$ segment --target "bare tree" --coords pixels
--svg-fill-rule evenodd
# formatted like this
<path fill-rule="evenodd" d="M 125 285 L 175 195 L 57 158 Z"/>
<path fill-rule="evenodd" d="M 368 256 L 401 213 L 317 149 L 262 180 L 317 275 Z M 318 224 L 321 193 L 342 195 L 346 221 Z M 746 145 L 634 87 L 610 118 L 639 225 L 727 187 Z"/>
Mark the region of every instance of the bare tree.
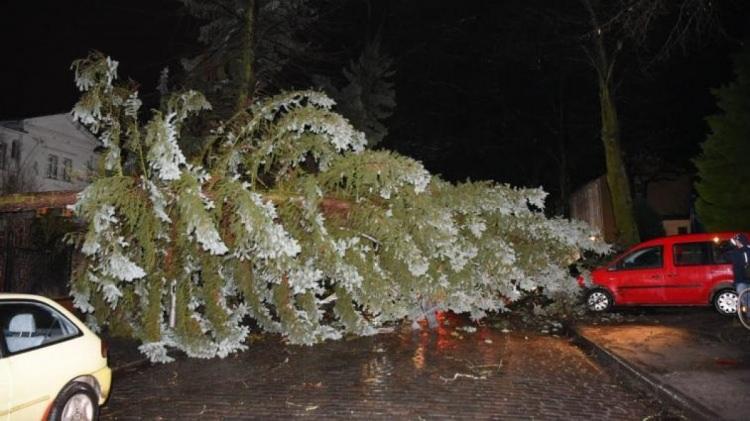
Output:
<path fill-rule="evenodd" d="M 622 53 L 626 48 L 634 52 L 636 57 L 648 57 L 643 63 L 644 69 L 655 61 L 666 59 L 677 48 L 687 49 L 690 44 L 710 37 L 721 32 L 715 2 L 708 0 L 579 0 L 584 14 L 572 20 L 568 15 L 567 22 L 574 22 L 583 29 L 578 39 L 589 63 L 595 71 L 600 106 L 601 138 L 604 148 L 608 183 L 612 196 L 613 208 L 620 241 L 625 244 L 638 243 L 639 237 L 634 214 L 632 193 L 621 143 L 621 130 L 615 92 L 620 76 L 617 71 Z M 666 29 L 666 36 L 660 40 L 653 36 L 656 27 Z"/>
<path fill-rule="evenodd" d="M 38 186 L 34 174 L 32 173 L 33 169 L 29 166 L 30 162 L 29 158 L 21 160 L 20 149 L 17 149 L 16 141 L 12 141 L 12 151 L 8 157 L 7 144 L 3 136 L 0 132 L 0 195 L 5 195 L 17 193 L 29 192 L 38 190 Z"/>
<path fill-rule="evenodd" d="M 0 169 L 0 195 L 4 195 L 27 192 L 36 191 L 38 187 L 34 177 L 30 173 L 27 168 L 14 165 L 9 168 L 4 170 Z"/>

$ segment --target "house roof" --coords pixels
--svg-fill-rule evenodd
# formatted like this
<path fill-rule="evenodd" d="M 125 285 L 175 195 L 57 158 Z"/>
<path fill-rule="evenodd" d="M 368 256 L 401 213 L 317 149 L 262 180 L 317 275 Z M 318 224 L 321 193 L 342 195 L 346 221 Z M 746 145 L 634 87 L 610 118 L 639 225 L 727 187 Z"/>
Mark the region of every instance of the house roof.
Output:
<path fill-rule="evenodd" d="M 62 135 L 69 138 L 84 138 L 92 143 L 97 145 L 100 143 L 96 137 L 83 126 L 74 120 L 69 112 L 32 117 L 16 120 L 12 120 L 0 121 L 0 126 L 22 133 L 29 133 L 33 131 L 40 131 L 52 134 Z"/>

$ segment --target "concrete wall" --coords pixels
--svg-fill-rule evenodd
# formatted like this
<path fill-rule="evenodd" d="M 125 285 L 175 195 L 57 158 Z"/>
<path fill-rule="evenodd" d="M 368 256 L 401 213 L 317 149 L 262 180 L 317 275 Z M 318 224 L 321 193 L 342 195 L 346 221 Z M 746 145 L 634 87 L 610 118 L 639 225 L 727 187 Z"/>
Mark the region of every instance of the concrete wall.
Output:
<path fill-rule="evenodd" d="M 649 184 L 647 191 L 647 202 L 654 211 L 661 216 L 666 235 L 675 235 L 683 232 L 690 233 L 690 222 L 689 218 L 692 182 L 690 176 L 684 175 L 673 179 L 656 181 Z M 610 242 L 615 240 L 616 230 L 612 208 L 611 199 L 605 176 L 601 176 L 578 189 L 571 195 L 570 202 L 571 218 L 584 220 L 601 231 L 606 241 Z"/>
<path fill-rule="evenodd" d="M 666 236 L 667 235 L 687 234 L 691 232 L 689 219 L 666 219 L 662 221 Z"/>
<path fill-rule="evenodd" d="M 570 199 L 570 208 L 571 218 L 585 221 L 600 231 L 604 237 L 605 242 L 613 242 L 616 238 L 616 230 L 610 194 L 607 183 L 606 178 L 602 176 L 588 183 L 573 193 Z"/>

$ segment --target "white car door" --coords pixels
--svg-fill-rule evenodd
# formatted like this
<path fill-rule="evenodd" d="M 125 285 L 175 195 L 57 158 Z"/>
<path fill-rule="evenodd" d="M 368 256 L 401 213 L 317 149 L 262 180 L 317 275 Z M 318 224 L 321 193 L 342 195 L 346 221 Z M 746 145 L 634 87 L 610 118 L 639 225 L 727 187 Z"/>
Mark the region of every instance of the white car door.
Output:
<path fill-rule="evenodd" d="M 6 358 L 2 358 L 0 354 L 0 420 L 9 420 L 10 414 L 10 406 L 12 389 L 11 388 L 9 365 Z"/>
<path fill-rule="evenodd" d="M 50 402 L 55 396 L 51 395 L 50 390 L 44 383 L 44 375 L 49 364 L 40 364 L 39 352 L 43 354 L 44 350 L 33 350 L 7 358 L 9 362 L 10 376 L 13 382 L 13 392 L 11 398 L 11 420 L 24 420 L 41 419 Z"/>
<path fill-rule="evenodd" d="M 69 365 L 75 366 L 77 357 L 75 344 L 79 331 L 75 326 L 53 309 L 40 302 L 18 300 L 0 302 L 0 319 L 2 319 L 7 355 L 3 360 L 6 366 L 12 387 L 12 393 L 10 399 L 10 415 L 13 420 L 41 419 L 46 410 L 64 384 L 70 380 Z"/>

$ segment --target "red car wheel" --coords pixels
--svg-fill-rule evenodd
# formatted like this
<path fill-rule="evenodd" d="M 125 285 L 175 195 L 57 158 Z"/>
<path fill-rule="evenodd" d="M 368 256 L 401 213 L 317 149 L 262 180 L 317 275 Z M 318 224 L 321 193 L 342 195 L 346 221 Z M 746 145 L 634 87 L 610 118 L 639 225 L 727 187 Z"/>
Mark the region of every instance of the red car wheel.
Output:
<path fill-rule="evenodd" d="M 611 294 L 607 291 L 603 289 L 592 289 L 587 293 L 586 298 L 586 306 L 590 311 L 597 312 L 603 312 L 607 311 L 611 309 L 613 305 L 613 300 Z"/>

